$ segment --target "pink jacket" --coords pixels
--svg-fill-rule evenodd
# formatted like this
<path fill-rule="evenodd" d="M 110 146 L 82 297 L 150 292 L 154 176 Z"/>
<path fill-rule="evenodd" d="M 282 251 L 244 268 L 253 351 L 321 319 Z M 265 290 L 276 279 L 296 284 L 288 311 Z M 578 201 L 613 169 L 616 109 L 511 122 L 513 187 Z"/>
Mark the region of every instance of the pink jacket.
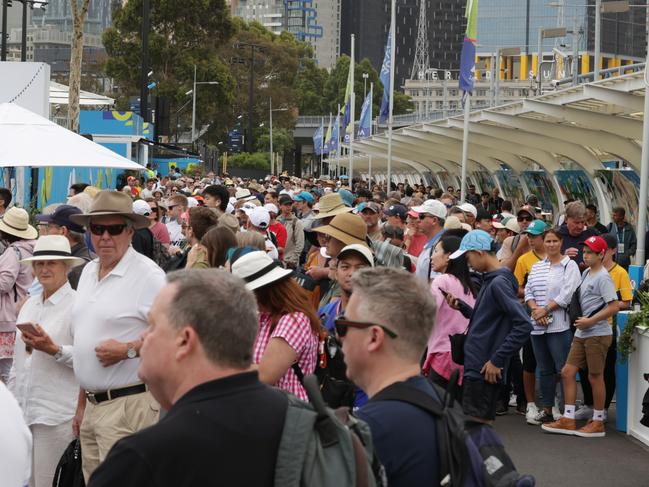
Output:
<path fill-rule="evenodd" d="M 27 264 L 20 264 L 19 260 L 32 256 L 35 241 L 31 240 L 23 240 L 10 244 L 0 257 L 0 332 L 8 332 L 15 331 L 15 327 L 17 315 L 15 307 L 17 302 L 21 301 L 27 294 L 27 292 L 33 281 L 33 275 L 31 266 Z M 20 258 L 17 256 L 20 252 Z"/>

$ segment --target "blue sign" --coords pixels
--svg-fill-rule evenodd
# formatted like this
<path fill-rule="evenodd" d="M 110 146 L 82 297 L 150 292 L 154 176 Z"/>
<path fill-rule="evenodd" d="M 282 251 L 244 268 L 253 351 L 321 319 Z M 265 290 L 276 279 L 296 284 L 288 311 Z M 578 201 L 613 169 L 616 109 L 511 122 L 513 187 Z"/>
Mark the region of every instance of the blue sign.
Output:
<path fill-rule="evenodd" d="M 228 134 L 228 144 L 230 152 L 237 153 L 241 152 L 242 147 L 243 143 L 243 138 L 241 132 L 237 129 L 231 129 Z"/>

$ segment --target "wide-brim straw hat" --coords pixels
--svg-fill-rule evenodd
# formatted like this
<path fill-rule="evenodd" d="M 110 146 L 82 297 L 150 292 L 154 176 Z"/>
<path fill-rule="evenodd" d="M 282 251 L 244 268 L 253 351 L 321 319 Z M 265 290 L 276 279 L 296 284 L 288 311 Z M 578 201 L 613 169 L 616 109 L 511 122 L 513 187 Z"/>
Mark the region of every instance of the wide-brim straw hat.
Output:
<path fill-rule="evenodd" d="M 337 239 L 346 245 L 358 244 L 367 246 L 367 227 L 364 221 L 360 216 L 349 213 L 340 214 L 333 218 L 329 224 L 324 226 L 313 228 L 314 232 L 323 233 Z"/>
<path fill-rule="evenodd" d="M 73 222 L 82 225 L 87 226 L 91 218 L 102 216 L 120 216 L 130 221 L 135 229 L 147 228 L 150 223 L 149 219 L 144 216 L 133 213 L 133 201 L 131 197 L 124 193 L 116 191 L 102 190 L 94 199 L 89 213 L 85 213 L 80 215 L 72 215 L 70 218 Z"/>
<path fill-rule="evenodd" d="M 19 262 L 28 263 L 32 263 L 36 261 L 47 261 L 58 260 L 68 262 L 75 266 L 84 262 L 84 259 L 75 257 L 71 254 L 70 245 L 67 238 L 61 235 L 47 235 L 39 238 L 35 244 L 33 253 L 31 257 L 23 259 Z"/>
<path fill-rule="evenodd" d="M 238 276 L 246 282 L 245 287 L 251 291 L 268 285 L 285 278 L 292 274 L 293 270 L 281 268 L 265 251 L 256 251 L 245 254 L 234 262 L 231 267 L 232 274 Z"/>
<path fill-rule="evenodd" d="M 21 238 L 31 240 L 38 237 L 38 233 L 36 229 L 29 224 L 29 215 L 26 210 L 16 207 L 12 207 L 6 211 L 0 221 L 0 231 Z"/>
<path fill-rule="evenodd" d="M 346 206 L 341 196 L 337 193 L 329 193 L 320 198 L 319 203 L 319 213 L 313 219 L 320 219 L 335 216 L 343 213 L 347 213 L 352 211 L 351 207 Z"/>

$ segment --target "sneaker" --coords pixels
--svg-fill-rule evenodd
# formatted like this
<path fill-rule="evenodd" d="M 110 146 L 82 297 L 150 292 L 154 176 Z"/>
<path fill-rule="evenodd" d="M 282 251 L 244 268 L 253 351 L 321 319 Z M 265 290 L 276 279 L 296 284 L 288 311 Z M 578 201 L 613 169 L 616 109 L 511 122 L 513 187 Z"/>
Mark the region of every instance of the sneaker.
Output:
<path fill-rule="evenodd" d="M 593 415 L 593 410 L 591 407 L 587 406 L 584 405 L 575 411 L 575 419 L 578 420 L 588 420 L 592 419 Z"/>
<path fill-rule="evenodd" d="M 584 426 L 578 430 L 574 432 L 574 435 L 587 438 L 599 437 L 603 437 L 606 435 L 603 421 L 591 420 Z"/>
<path fill-rule="evenodd" d="M 557 406 L 555 405 L 552 409 L 552 415 L 554 420 L 557 421 L 561 418 L 562 414 Z"/>
<path fill-rule="evenodd" d="M 543 409 L 541 409 L 535 417 L 531 418 L 526 417 L 527 424 L 534 425 L 538 425 L 553 422 L 554 418 Z"/>
<path fill-rule="evenodd" d="M 538 425 L 541 423 L 539 422 L 535 422 L 535 418 L 539 415 L 539 410 L 535 404 L 531 404 L 527 405 L 526 413 L 525 415 L 527 423 L 533 425 Z"/>
<path fill-rule="evenodd" d="M 517 414 L 525 416 L 527 411 L 526 407 L 526 404 L 524 403 L 520 403 L 522 404 L 517 404 L 516 409 Z"/>
<path fill-rule="evenodd" d="M 508 414 L 508 407 L 504 402 L 498 401 L 496 405 L 496 415 L 500 416 Z"/>
<path fill-rule="evenodd" d="M 510 397 L 509 404 L 507 404 L 511 407 L 516 407 L 517 405 L 517 398 L 515 394 L 511 394 Z"/>
<path fill-rule="evenodd" d="M 561 434 L 570 435 L 575 435 L 577 430 L 576 423 L 576 419 L 569 419 L 562 416 L 559 420 L 554 422 L 541 425 L 542 430 L 549 433 Z"/>

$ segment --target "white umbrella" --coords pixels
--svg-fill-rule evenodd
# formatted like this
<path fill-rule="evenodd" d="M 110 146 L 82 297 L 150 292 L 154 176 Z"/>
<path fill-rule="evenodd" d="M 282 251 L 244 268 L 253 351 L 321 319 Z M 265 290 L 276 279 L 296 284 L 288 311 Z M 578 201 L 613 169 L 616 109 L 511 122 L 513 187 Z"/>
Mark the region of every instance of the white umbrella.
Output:
<path fill-rule="evenodd" d="M 0 167 L 98 167 L 143 170 L 144 167 L 51 121 L 15 104 L 9 103 L 0 103 Z"/>

